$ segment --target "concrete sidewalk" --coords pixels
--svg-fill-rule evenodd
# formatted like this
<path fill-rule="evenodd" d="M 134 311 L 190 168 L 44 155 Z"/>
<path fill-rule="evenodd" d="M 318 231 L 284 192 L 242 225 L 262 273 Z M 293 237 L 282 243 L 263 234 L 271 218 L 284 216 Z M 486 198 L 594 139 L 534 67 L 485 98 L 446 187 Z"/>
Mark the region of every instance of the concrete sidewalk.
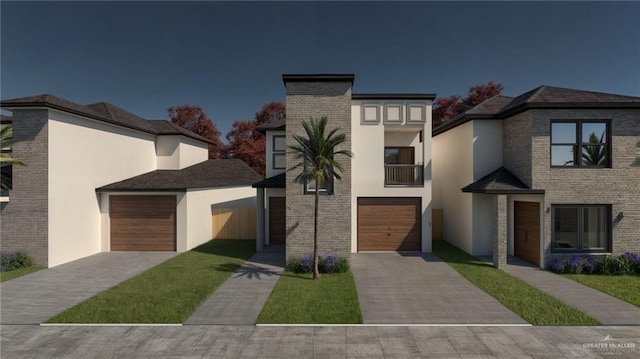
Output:
<path fill-rule="evenodd" d="M 285 260 L 284 255 L 284 246 L 278 245 L 273 245 L 255 254 L 236 271 L 231 278 L 221 285 L 185 323 L 190 325 L 215 324 L 231 324 L 235 325 L 246 324 L 255 324 L 256 320 L 263 308 L 270 294 L 284 271 Z"/>
<path fill-rule="evenodd" d="M 547 327 L 541 326 L 519 327 L 365 327 L 361 326 L 323 327 L 201 326 L 172 326 L 73 327 L 1 326 L 2 345 L 0 354 L 2 358 L 66 358 L 70 359 L 105 358 L 339 358 L 580 358 L 637 358 L 640 353 L 640 327 Z M 635 344 L 635 348 L 598 348 L 593 345 L 622 344 Z"/>
<path fill-rule="evenodd" d="M 110 252 L 97 254 L 65 264 L 23 276 L 0 284 L 1 315 L 0 324 L 39 324 L 59 313 L 83 301 L 175 256 L 177 252 Z"/>
<path fill-rule="evenodd" d="M 354 276 L 364 323 L 381 324 L 439 323 L 444 324 L 528 324 L 524 320 L 483 291 L 476 287 L 435 255 L 427 253 L 403 253 L 362 253 L 352 254 L 351 266 Z"/>
<path fill-rule="evenodd" d="M 539 268 L 516 257 L 510 257 L 506 268 L 506 272 L 518 278 L 569 305 L 581 311 L 607 325 L 640 325 L 640 308 L 564 277 Z"/>

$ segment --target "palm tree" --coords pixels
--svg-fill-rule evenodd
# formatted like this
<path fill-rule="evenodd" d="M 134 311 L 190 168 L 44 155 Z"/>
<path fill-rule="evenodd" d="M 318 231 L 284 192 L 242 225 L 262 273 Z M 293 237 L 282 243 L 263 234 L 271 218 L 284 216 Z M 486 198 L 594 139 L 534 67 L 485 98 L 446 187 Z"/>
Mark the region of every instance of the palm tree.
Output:
<path fill-rule="evenodd" d="M 12 143 L 13 132 L 11 126 L 5 126 L 0 131 L 0 149 L 4 150 L 11 147 Z M 8 153 L 0 153 L 0 165 L 14 165 L 27 166 L 24 162 L 14 158 Z M 4 190 L 9 190 L 11 186 L 11 180 L 10 176 L 6 172 L 2 172 L 0 179 L 0 187 Z"/>
<path fill-rule="evenodd" d="M 346 135 L 337 132 L 341 129 L 334 129 L 325 134 L 326 127 L 328 120 L 324 116 L 319 119 L 312 118 L 308 121 L 303 121 L 302 124 L 306 133 L 306 137 L 298 135 L 292 135 L 297 144 L 289 147 L 293 152 L 296 159 L 300 161 L 289 170 L 301 167 L 304 169 L 296 176 L 295 181 L 304 184 L 315 181 L 314 223 L 313 249 L 314 264 L 313 279 L 318 279 L 319 274 L 318 267 L 318 224 L 319 190 L 327 184 L 334 178 L 338 180 L 342 179 L 341 174 L 344 168 L 334 159 L 338 155 L 343 155 L 348 157 L 352 157 L 352 153 L 348 150 L 338 150 L 337 147 L 346 141 Z"/>
<path fill-rule="evenodd" d="M 592 166 L 604 166 L 606 163 L 606 150 L 603 144 L 604 136 L 604 132 L 599 139 L 595 132 L 592 132 L 589 136 L 589 143 L 583 146 L 582 157 L 584 161 L 584 164 Z"/>

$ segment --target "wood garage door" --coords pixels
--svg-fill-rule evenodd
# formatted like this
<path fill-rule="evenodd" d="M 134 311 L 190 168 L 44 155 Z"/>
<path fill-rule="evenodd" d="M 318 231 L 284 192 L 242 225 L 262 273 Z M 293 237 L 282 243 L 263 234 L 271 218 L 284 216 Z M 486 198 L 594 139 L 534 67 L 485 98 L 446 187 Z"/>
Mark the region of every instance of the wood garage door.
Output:
<path fill-rule="evenodd" d="M 110 217 L 111 251 L 176 251 L 176 196 L 150 195 L 132 195 L 130 196 L 110 196 Z"/>
<path fill-rule="evenodd" d="M 514 252 L 515 256 L 537 265 L 540 265 L 540 204 L 537 202 L 530 202 L 514 201 Z"/>
<path fill-rule="evenodd" d="M 419 251 L 421 247 L 421 198 L 358 198 L 357 224 L 358 228 L 358 251 Z"/>
<path fill-rule="evenodd" d="M 269 244 L 284 244 L 286 237 L 286 197 L 269 197 Z"/>

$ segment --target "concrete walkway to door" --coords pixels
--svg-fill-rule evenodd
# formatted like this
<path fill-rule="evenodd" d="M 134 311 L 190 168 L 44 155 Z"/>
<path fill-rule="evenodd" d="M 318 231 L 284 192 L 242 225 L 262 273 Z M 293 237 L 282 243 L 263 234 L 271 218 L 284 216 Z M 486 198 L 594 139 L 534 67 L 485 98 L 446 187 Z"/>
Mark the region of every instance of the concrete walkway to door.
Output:
<path fill-rule="evenodd" d="M 548 294 L 598 320 L 606 325 L 640 325 L 640 308 L 599 291 L 583 285 L 575 281 L 542 269 L 517 257 L 510 257 L 505 271 Z"/>
<path fill-rule="evenodd" d="M 262 251 L 255 254 L 236 271 L 233 276 L 223 283 L 184 324 L 194 325 L 213 324 L 217 325 L 226 324 L 240 325 L 245 324 L 254 325 L 268 298 L 283 272 L 285 263 L 284 245 L 272 245 L 267 247 Z"/>
<path fill-rule="evenodd" d="M 59 313 L 83 301 L 175 256 L 177 252 L 109 252 L 97 254 L 65 264 L 23 276 L 0 284 L 1 315 L 0 323 L 4 325 L 11 324 L 39 324 Z"/>
<path fill-rule="evenodd" d="M 352 270 L 354 275 L 364 324 L 372 324 L 524 324 L 528 323 L 461 276 L 456 271 L 433 254 L 421 253 L 404 254 L 405 253 L 362 253 L 352 254 Z"/>

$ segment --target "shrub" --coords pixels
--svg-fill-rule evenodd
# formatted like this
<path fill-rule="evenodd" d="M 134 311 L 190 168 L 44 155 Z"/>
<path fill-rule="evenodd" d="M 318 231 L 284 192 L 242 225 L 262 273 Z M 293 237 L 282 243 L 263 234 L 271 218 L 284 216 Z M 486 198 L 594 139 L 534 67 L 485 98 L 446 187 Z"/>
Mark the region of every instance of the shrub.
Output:
<path fill-rule="evenodd" d="M 619 262 L 617 258 L 610 256 L 605 256 L 602 261 L 600 261 L 597 272 L 602 274 L 609 275 L 616 275 L 620 273 L 619 268 Z"/>
<path fill-rule="evenodd" d="M 626 252 L 618 258 L 618 262 L 619 270 L 620 274 L 635 274 L 640 273 L 640 257 L 636 253 Z"/>
<path fill-rule="evenodd" d="M 32 265 L 32 261 L 30 257 L 25 253 L 17 251 L 19 252 L 12 252 L 14 253 L 4 252 L 0 253 L 0 271 L 2 272 L 14 270 L 23 268 L 28 267 Z"/>
<path fill-rule="evenodd" d="M 331 254 L 326 256 L 320 256 L 319 259 L 318 268 L 320 273 L 341 273 L 346 272 L 349 268 L 349 264 L 348 259 L 334 254 Z M 301 258 L 297 257 L 293 257 L 287 261 L 286 268 L 289 271 L 296 273 L 309 273 L 313 272 L 313 255 L 306 255 Z"/>

